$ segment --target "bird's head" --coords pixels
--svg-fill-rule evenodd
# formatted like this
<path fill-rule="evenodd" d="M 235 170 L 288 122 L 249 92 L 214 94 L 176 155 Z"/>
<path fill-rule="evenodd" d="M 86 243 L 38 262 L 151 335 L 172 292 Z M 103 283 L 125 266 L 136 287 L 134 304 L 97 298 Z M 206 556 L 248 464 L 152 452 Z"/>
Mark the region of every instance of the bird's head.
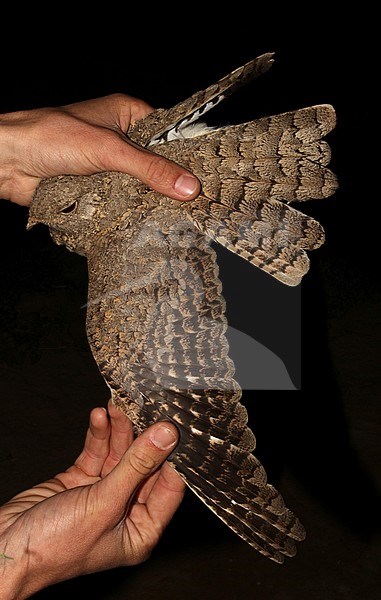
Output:
<path fill-rule="evenodd" d="M 69 175 L 55 177 L 44 180 L 39 184 L 30 207 L 27 230 L 37 224 L 44 224 L 48 226 L 52 237 L 55 243 L 64 245 L 70 250 L 82 255 L 86 255 L 95 237 L 99 232 L 111 227 L 117 227 L 119 222 L 131 211 L 139 201 L 139 195 L 132 194 L 134 199 L 130 200 L 131 194 L 138 182 L 125 175 L 122 176 L 126 188 L 124 196 L 122 188 L 119 194 L 112 193 L 117 180 L 119 190 L 121 174 L 117 173 L 102 173 L 91 176 L 77 176 Z"/>

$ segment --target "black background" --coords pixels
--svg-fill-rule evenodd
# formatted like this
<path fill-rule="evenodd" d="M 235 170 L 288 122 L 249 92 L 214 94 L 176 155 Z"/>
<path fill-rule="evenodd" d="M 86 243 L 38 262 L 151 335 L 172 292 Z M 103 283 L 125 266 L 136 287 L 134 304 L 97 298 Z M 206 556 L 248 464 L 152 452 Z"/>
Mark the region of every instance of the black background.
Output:
<path fill-rule="evenodd" d="M 209 114 L 208 123 L 238 122 L 314 104 L 331 103 L 338 113 L 338 126 L 328 139 L 333 152 L 331 167 L 339 178 L 340 188 L 333 198 L 309 203 L 302 208 L 323 223 L 328 238 L 324 246 L 310 255 L 311 269 L 299 289 L 285 288 L 228 253 L 219 253 L 230 322 L 268 347 L 284 361 L 298 391 L 277 392 L 265 391 L 245 392 L 244 399 L 258 442 L 258 453 L 270 475 L 307 527 L 309 539 L 300 546 L 298 557 L 278 569 L 236 539 L 189 494 L 150 561 L 143 567 L 91 576 L 41 592 L 41 599 L 84 590 L 98 598 L 122 598 L 134 593 L 143 598 L 231 598 L 290 599 L 377 598 L 380 593 L 375 540 L 379 534 L 380 394 L 379 368 L 380 341 L 378 220 L 373 209 L 379 203 L 372 147 L 376 135 L 376 114 L 372 106 L 374 73 L 369 19 L 349 12 L 334 19 L 327 5 L 319 5 L 308 13 L 261 13 L 235 6 L 208 19 L 190 11 L 161 15 L 125 15 L 111 9 L 81 26 L 74 15 L 31 30 L 26 38 L 3 42 L 1 112 L 72 102 L 120 91 L 145 99 L 155 106 L 170 106 L 262 52 L 275 51 L 276 62 L 271 71 L 240 91 Z M 53 245 L 45 231 L 24 232 L 26 209 L 3 202 L 0 206 L 2 255 L 2 342 L 0 352 L 2 371 L 2 435 L 4 443 L 0 460 L 3 499 L 64 467 L 79 451 L 89 408 L 106 401 L 108 394 L 89 355 L 84 334 L 84 313 L 78 310 L 86 296 L 86 266 L 83 260 Z M 14 47 L 21 46 L 21 55 L 15 56 Z"/>

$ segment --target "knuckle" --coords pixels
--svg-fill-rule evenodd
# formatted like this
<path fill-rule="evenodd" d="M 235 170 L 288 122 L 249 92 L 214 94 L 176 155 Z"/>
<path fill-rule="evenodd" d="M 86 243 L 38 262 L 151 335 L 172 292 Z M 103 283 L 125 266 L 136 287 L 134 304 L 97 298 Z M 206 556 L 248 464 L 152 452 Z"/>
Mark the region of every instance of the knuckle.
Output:
<path fill-rule="evenodd" d="M 160 541 L 161 537 L 161 533 L 155 529 L 153 529 L 142 536 L 141 540 L 141 544 L 133 557 L 129 556 L 129 563 L 131 566 L 141 564 L 149 559 L 154 549 Z"/>
<path fill-rule="evenodd" d="M 142 100 L 138 99 L 134 97 L 130 97 L 131 116 L 135 122 L 136 121 L 148 115 L 153 109 L 149 104 Z"/>
<path fill-rule="evenodd" d="M 144 452 L 140 451 L 139 453 L 135 453 L 131 454 L 130 461 L 131 466 L 139 475 L 146 476 L 154 470 L 156 466 L 156 462 L 153 457 L 148 454 Z"/>
<path fill-rule="evenodd" d="M 112 101 L 118 102 L 118 103 L 126 101 L 128 97 L 124 94 L 120 92 L 117 92 L 110 94 L 109 97 Z"/>
<path fill-rule="evenodd" d="M 129 555 L 128 558 L 128 562 L 129 566 L 136 566 L 141 564 L 147 561 L 150 557 L 152 553 L 153 547 L 152 548 L 152 549 L 145 548 L 141 549 L 133 555 Z"/>
<path fill-rule="evenodd" d="M 170 173 L 171 167 L 167 160 L 163 157 L 153 156 L 150 161 L 147 170 L 147 177 L 149 181 L 155 184 L 167 184 L 170 178 Z"/>
<path fill-rule="evenodd" d="M 129 103 L 129 96 L 120 92 L 117 92 L 110 94 L 106 97 L 109 103 L 114 105 L 117 107 L 121 106 L 126 105 Z"/>

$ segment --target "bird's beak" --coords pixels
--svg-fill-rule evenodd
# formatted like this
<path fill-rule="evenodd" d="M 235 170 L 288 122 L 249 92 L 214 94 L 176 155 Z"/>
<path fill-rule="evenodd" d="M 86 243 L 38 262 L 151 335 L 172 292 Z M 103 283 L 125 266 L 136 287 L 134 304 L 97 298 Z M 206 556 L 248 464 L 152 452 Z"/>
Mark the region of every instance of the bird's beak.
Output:
<path fill-rule="evenodd" d="M 29 215 L 28 221 L 26 226 L 26 230 L 29 230 L 39 222 L 33 218 L 30 216 Z"/>

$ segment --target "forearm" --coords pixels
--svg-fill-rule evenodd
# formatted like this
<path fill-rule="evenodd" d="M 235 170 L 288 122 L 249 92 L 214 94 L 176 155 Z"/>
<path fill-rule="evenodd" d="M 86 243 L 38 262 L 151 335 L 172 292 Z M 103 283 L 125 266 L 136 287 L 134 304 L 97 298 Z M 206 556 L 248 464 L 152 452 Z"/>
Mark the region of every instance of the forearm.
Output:
<path fill-rule="evenodd" d="M 130 97 L 116 94 L 99 99 L 62 107 L 27 110 L 0 115 L 0 198 L 8 199 L 21 205 L 28 206 L 41 179 L 64 174 L 85 175 L 106 171 L 123 171 L 136 178 L 163 195 L 182 201 L 195 198 L 200 190 L 200 183 L 194 176 L 175 163 L 130 143 L 125 133 L 128 129 L 130 117 L 140 118 L 150 111 L 148 105 Z"/>
<path fill-rule="evenodd" d="M 31 596 L 44 588 L 54 584 L 68 577 L 64 575 L 60 577 L 50 568 L 49 562 L 44 557 L 44 553 L 43 548 L 41 554 L 36 548 L 31 550 L 29 541 L 21 535 L 21 540 L 17 539 L 17 522 L 15 527 L 12 526 L 7 530 L 5 535 L 0 535 L 0 596 L 1 600 L 23 600 Z M 49 556 L 54 556 L 55 549 L 50 547 Z"/>
<path fill-rule="evenodd" d="M 44 584 L 35 579 L 25 579 L 22 573 L 16 573 L 13 575 L 9 575 L 7 570 L 6 574 L 0 571 L 0 575 L 1 579 L 0 584 L 0 596 L 2 600 L 23 600 L 31 597 L 31 596 L 49 585 L 48 583 Z"/>
<path fill-rule="evenodd" d="M 40 524 L 39 531 L 31 534 L 27 532 L 30 519 L 25 520 L 15 520 L 2 534 L 0 525 L 0 600 L 22 600 L 49 586 L 59 582 L 92 571 L 87 566 L 87 558 L 91 553 L 90 548 L 86 548 L 85 555 L 79 562 L 68 549 L 66 553 L 61 550 L 59 540 L 55 543 L 49 537 L 49 531 L 40 535 L 44 528 L 44 523 Z M 61 524 L 55 524 L 53 515 L 47 523 L 47 530 L 51 526 L 61 532 Z M 0 524 L 2 519 L 2 513 L 9 503 L 0 508 Z M 73 539 L 67 541 L 69 547 L 74 548 Z M 33 510 L 29 514 L 33 525 Z M 100 570 L 98 567 L 93 570 Z"/>

